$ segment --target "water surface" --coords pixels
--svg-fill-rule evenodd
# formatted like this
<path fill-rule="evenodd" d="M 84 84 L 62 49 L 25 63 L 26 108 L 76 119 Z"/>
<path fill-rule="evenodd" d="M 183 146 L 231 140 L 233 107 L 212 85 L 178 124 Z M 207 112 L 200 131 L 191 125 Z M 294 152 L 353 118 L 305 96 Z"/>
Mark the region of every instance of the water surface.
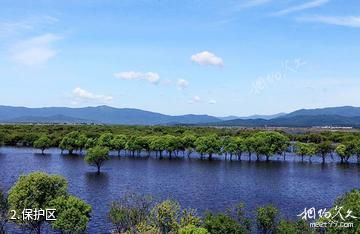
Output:
<path fill-rule="evenodd" d="M 354 163 L 343 165 L 331 161 L 323 165 L 317 162 L 310 163 L 306 162 L 302 163 L 289 156 L 285 162 L 280 156 L 271 162 L 226 161 L 216 160 L 212 161 L 192 159 L 185 159 L 161 160 L 150 158 L 111 157 L 110 161 L 106 162 L 100 175 L 95 174 L 96 169 L 87 165 L 84 161 L 82 156 L 61 155 L 58 149 L 48 150 L 46 155 L 39 154 L 36 150 L 29 148 L 21 148 L 5 147 L 0 149 L 0 187 L 7 191 L 16 181 L 20 175 L 36 171 L 43 171 L 54 174 L 61 174 L 68 180 L 70 193 L 80 197 L 92 205 L 93 210 L 88 229 L 89 233 L 110 233 L 111 226 L 106 217 L 111 201 L 118 199 L 127 192 L 133 192 L 152 195 L 159 199 L 172 198 L 178 200 L 183 207 L 197 208 L 200 214 L 206 210 L 221 211 L 234 204 L 241 201 L 245 203 L 248 211 L 253 211 L 255 207 L 271 203 L 278 207 L 285 217 L 293 219 L 306 208 L 315 207 L 317 209 L 331 207 L 335 199 L 341 194 L 354 188 L 360 188 L 360 166 Z"/>

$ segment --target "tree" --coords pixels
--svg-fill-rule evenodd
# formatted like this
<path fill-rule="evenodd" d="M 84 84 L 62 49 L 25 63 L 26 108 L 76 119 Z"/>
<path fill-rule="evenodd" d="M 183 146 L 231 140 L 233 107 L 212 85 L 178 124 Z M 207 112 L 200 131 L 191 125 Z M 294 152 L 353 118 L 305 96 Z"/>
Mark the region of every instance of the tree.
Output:
<path fill-rule="evenodd" d="M 194 225 L 187 225 L 187 226 L 180 228 L 178 233 L 181 234 L 208 234 L 210 233 L 206 229 L 202 227 L 198 227 Z"/>
<path fill-rule="evenodd" d="M 341 159 L 341 163 L 347 162 L 351 155 L 351 152 L 347 146 L 343 144 L 339 144 L 336 148 L 335 150 L 337 154 L 340 158 Z"/>
<path fill-rule="evenodd" d="M 121 134 L 120 135 L 116 135 L 111 141 L 111 148 L 117 151 L 118 152 L 118 156 L 120 156 L 121 149 L 122 150 L 124 150 L 126 145 L 126 136 Z"/>
<path fill-rule="evenodd" d="M 195 147 L 196 136 L 190 133 L 186 133 L 188 134 L 184 134 L 184 136 L 182 138 L 183 145 L 185 150 L 187 153 L 187 155 L 188 159 L 193 151 L 194 151 Z"/>
<path fill-rule="evenodd" d="M 204 220 L 204 226 L 210 234 L 222 234 L 226 233 L 237 234 L 242 234 L 247 233 L 246 229 L 243 227 L 235 220 L 229 216 L 224 214 L 217 214 L 207 213 Z"/>
<path fill-rule="evenodd" d="M 7 198 L 5 194 L 0 189 L 0 233 L 6 233 L 5 230 L 5 226 L 8 221 L 8 212 L 9 210 Z"/>
<path fill-rule="evenodd" d="M 165 149 L 168 153 L 169 158 L 171 159 L 172 157 L 172 153 L 179 149 L 179 143 L 178 139 L 174 136 L 170 135 L 165 135 L 164 137 L 163 135 L 165 145 Z"/>
<path fill-rule="evenodd" d="M 329 141 L 324 141 L 318 144 L 317 145 L 317 151 L 316 149 L 318 156 L 319 154 L 322 158 L 322 162 L 324 165 L 326 156 L 332 152 L 332 143 Z"/>
<path fill-rule="evenodd" d="M 161 136 L 153 136 L 152 139 L 150 143 L 150 149 L 156 152 L 156 157 L 159 153 L 159 158 L 162 159 L 162 154 L 163 152 L 166 148 L 166 144 L 163 137 Z"/>
<path fill-rule="evenodd" d="M 222 150 L 225 154 L 225 161 L 227 157 L 227 154 L 229 154 L 230 158 L 230 160 L 232 160 L 232 156 L 238 152 L 238 146 L 236 141 L 234 137 L 226 137 L 222 142 Z"/>
<path fill-rule="evenodd" d="M 106 147 L 99 146 L 95 146 L 95 147 L 89 149 L 86 156 L 85 157 L 85 161 L 89 164 L 97 167 L 97 174 L 100 174 L 100 169 L 103 164 L 106 160 L 110 160 L 109 159 L 108 153 L 109 155 L 109 149 Z"/>
<path fill-rule="evenodd" d="M 180 226 L 183 227 L 190 225 L 196 226 L 200 226 L 201 222 L 201 218 L 197 215 L 197 213 L 195 209 L 184 209 L 182 212 L 182 214 L 180 220 Z"/>
<path fill-rule="evenodd" d="M 104 147 L 107 147 L 109 149 L 113 148 L 112 147 L 113 134 L 111 133 L 104 133 L 98 138 L 97 145 Z"/>
<path fill-rule="evenodd" d="M 236 151 L 238 158 L 238 160 L 241 160 L 242 153 L 247 150 L 245 144 L 245 139 L 242 137 L 235 137 L 234 141 L 236 145 Z"/>
<path fill-rule="evenodd" d="M 51 146 L 51 140 L 45 135 L 40 136 L 35 142 L 34 140 L 33 146 L 36 148 L 40 149 L 43 155 L 44 155 L 44 151 Z"/>
<path fill-rule="evenodd" d="M 292 222 L 288 220 L 280 220 L 280 221 L 277 226 L 276 231 L 277 234 L 282 234 L 297 233 L 297 230 L 296 223 Z"/>
<path fill-rule="evenodd" d="M 251 158 L 252 152 L 254 152 L 254 148 L 256 147 L 256 143 L 255 145 L 256 139 L 252 136 L 250 137 L 248 137 L 244 139 L 244 146 L 245 150 L 248 154 L 248 159 L 250 162 Z"/>
<path fill-rule="evenodd" d="M 208 154 L 208 156 L 209 160 L 213 160 L 212 159 L 213 154 L 216 154 L 221 152 L 221 143 L 219 139 L 216 135 L 208 135 L 210 136 L 205 136 L 197 138 L 196 142 L 195 140 L 196 151 L 200 153 L 202 157 L 204 154 Z"/>
<path fill-rule="evenodd" d="M 328 219 L 324 217 L 319 220 L 319 222 L 330 222 L 339 224 L 340 225 L 335 226 L 335 225 L 330 226 L 330 225 L 324 228 L 325 233 L 332 233 L 336 234 L 345 233 L 352 234 L 356 234 L 360 233 L 360 218 L 359 220 L 360 214 L 360 189 L 354 189 L 346 193 L 340 197 L 336 199 L 334 207 L 329 210 L 331 215 Z M 353 223 L 353 227 L 344 229 L 340 224 L 347 222 Z M 349 215 L 346 219 L 347 213 Z M 339 216 L 338 212 L 341 214 Z"/>
<path fill-rule="evenodd" d="M 79 143 L 83 143 L 78 140 L 80 136 L 80 134 L 78 131 L 74 131 L 65 135 L 61 141 L 59 146 L 62 151 L 66 149 L 69 153 L 70 155 L 74 153 L 73 152 L 74 150 L 78 150 L 81 146 L 80 147 Z"/>
<path fill-rule="evenodd" d="M 313 156 L 316 152 L 316 148 L 314 144 L 312 143 L 307 143 L 297 142 L 295 145 L 295 153 L 301 157 L 302 163 L 304 159 L 304 156 L 308 155 L 309 156 L 309 160 L 311 160 L 312 154 Z"/>
<path fill-rule="evenodd" d="M 179 224 L 178 221 L 180 217 L 180 206 L 177 202 L 170 200 L 166 200 L 156 205 L 151 211 L 151 220 L 154 225 L 159 228 L 160 231 L 165 234 L 170 233 L 177 233 L 179 228 Z"/>
<path fill-rule="evenodd" d="M 257 208 L 256 211 L 256 217 L 258 230 L 262 233 L 266 234 L 275 232 L 276 226 L 276 221 L 278 214 L 278 210 L 274 207 L 272 205 L 268 205 L 266 206 Z"/>
<path fill-rule="evenodd" d="M 81 133 L 79 133 L 75 142 L 77 149 L 79 149 L 81 155 L 83 149 L 86 148 L 86 144 L 88 143 L 88 138 L 86 137 L 87 136 Z"/>
<path fill-rule="evenodd" d="M 50 223 L 52 227 L 66 233 L 81 233 L 85 232 L 88 223 L 90 219 L 91 206 L 86 203 L 80 199 L 74 196 L 61 196 L 56 198 L 49 203 L 52 208 L 57 209 L 55 214 L 56 220 Z"/>
<path fill-rule="evenodd" d="M 92 138 L 88 138 L 85 144 L 85 149 L 88 149 L 92 148 L 96 146 L 96 140 Z"/>
<path fill-rule="evenodd" d="M 141 151 L 143 148 L 143 143 L 141 137 L 137 136 L 131 136 L 126 143 L 125 148 L 125 149 L 130 151 L 131 152 L 133 157 L 135 156 L 135 152 L 137 152 L 137 156 L 140 156 Z"/>
<path fill-rule="evenodd" d="M 51 201 L 60 196 L 65 196 L 67 193 L 67 183 L 64 177 L 55 175 L 49 175 L 45 173 L 39 172 L 35 172 L 25 176 L 21 176 L 12 188 L 10 189 L 8 197 L 9 206 L 9 210 L 15 210 L 17 214 L 21 214 L 24 209 L 44 209 L 51 208 Z M 17 220 L 18 223 L 26 226 L 36 233 L 40 233 L 42 224 L 45 222 L 45 217 L 39 217 L 39 220 Z"/>
<path fill-rule="evenodd" d="M 139 224 L 146 222 L 149 216 L 151 207 L 153 203 L 153 198 L 150 196 L 146 196 L 134 194 L 127 194 L 118 201 L 113 202 L 108 215 L 110 220 L 113 225 L 115 233 L 123 233 L 128 231 L 132 233 L 136 230 Z"/>

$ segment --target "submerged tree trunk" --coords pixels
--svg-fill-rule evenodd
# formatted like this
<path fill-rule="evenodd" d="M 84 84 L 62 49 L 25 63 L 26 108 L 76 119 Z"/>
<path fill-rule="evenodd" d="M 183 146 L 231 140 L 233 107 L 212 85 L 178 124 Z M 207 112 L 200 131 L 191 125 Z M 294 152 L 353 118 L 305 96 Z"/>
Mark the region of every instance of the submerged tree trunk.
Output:
<path fill-rule="evenodd" d="M 266 155 L 266 160 L 268 163 L 269 159 L 269 155 Z"/>
<path fill-rule="evenodd" d="M 241 159 L 242 153 L 238 153 L 238 160 L 241 161 Z"/>
<path fill-rule="evenodd" d="M 212 160 L 212 153 L 210 153 L 209 156 L 209 160 Z"/>
<path fill-rule="evenodd" d="M 97 168 L 97 172 L 98 176 L 100 173 L 100 169 L 101 165 L 100 164 L 96 164 Z"/>

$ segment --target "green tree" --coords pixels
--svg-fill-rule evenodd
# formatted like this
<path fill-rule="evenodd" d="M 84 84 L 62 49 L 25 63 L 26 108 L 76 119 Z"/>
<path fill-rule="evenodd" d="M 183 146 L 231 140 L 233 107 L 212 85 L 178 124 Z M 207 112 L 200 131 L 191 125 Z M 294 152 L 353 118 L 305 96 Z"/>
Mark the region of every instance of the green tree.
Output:
<path fill-rule="evenodd" d="M 161 160 L 163 156 L 162 155 L 163 152 L 166 148 L 166 142 L 164 141 L 164 137 L 160 136 L 154 136 L 151 141 L 150 144 L 150 148 L 151 150 L 156 152 L 156 157 L 159 153 L 159 157 Z"/>
<path fill-rule="evenodd" d="M 60 196 L 51 201 L 49 204 L 52 208 L 57 209 L 55 214 L 56 220 L 50 223 L 52 227 L 66 233 L 81 233 L 85 232 L 88 223 L 90 219 L 91 206 L 86 203 L 80 199 L 74 196 Z"/>
<path fill-rule="evenodd" d="M 208 234 L 210 233 L 206 229 L 202 227 L 198 227 L 194 225 L 187 225 L 187 226 L 180 228 L 178 233 L 181 234 Z"/>
<path fill-rule="evenodd" d="M 80 133 L 77 131 L 72 131 L 64 136 L 59 145 L 59 146 L 62 151 L 67 149 L 69 154 L 73 154 L 73 151 L 75 151 L 79 149 L 79 142 L 78 140 L 80 136 Z"/>
<path fill-rule="evenodd" d="M 204 154 L 208 154 L 209 161 L 210 160 L 212 160 L 213 155 L 221 152 L 221 142 L 217 136 L 215 135 L 208 135 L 210 136 L 205 136 L 197 138 L 196 142 L 195 140 L 196 151 L 200 153 L 201 154 L 201 158 Z"/>
<path fill-rule="evenodd" d="M 189 158 L 191 154 L 195 149 L 195 146 L 196 136 L 191 133 L 186 133 L 182 138 L 182 143 L 183 141 L 184 148 L 187 153 L 187 157 Z"/>
<path fill-rule="evenodd" d="M 332 143 L 329 141 L 324 141 L 318 144 L 317 145 L 317 150 L 316 150 L 318 155 L 321 156 L 323 165 L 325 162 L 326 156 L 331 153 L 333 149 L 332 147 Z"/>
<path fill-rule="evenodd" d="M 122 233 L 127 232 L 136 233 L 136 229 L 143 223 L 147 222 L 153 202 L 153 198 L 150 196 L 145 196 L 134 194 L 127 194 L 118 201 L 113 202 L 108 215 L 111 222 L 114 228 L 113 232 L 118 233 Z"/>
<path fill-rule="evenodd" d="M 151 211 L 151 220 L 154 225 L 159 228 L 159 229 L 163 234 L 172 233 L 177 233 L 179 228 L 179 224 L 178 221 L 180 217 L 180 206 L 177 202 L 170 200 L 166 200 L 156 205 Z"/>
<path fill-rule="evenodd" d="M 292 222 L 288 220 L 280 220 L 280 221 L 277 226 L 276 230 L 276 234 L 289 234 L 291 233 L 296 234 L 297 232 L 297 230 L 296 223 Z"/>
<path fill-rule="evenodd" d="M 84 159 L 89 164 L 97 167 L 97 173 L 100 174 L 100 169 L 104 162 L 108 160 L 109 160 L 109 155 L 108 157 L 109 151 L 109 150 L 107 147 L 97 146 L 94 147 L 89 149 Z"/>
<path fill-rule="evenodd" d="M 34 141 L 33 146 L 36 148 L 41 150 L 42 154 L 44 154 L 44 151 L 51 146 L 51 140 L 45 135 L 43 135 L 38 138 L 38 139 Z"/>
<path fill-rule="evenodd" d="M 104 133 L 98 138 L 97 145 L 104 147 L 107 147 L 108 149 L 112 149 L 112 143 L 111 145 L 114 136 L 113 135 L 112 133 L 106 132 L 108 133 Z"/>
<path fill-rule="evenodd" d="M 297 142 L 295 145 L 295 153 L 301 157 L 302 163 L 304 159 L 304 156 L 309 156 L 309 160 L 311 160 L 312 154 L 313 156 L 316 152 L 316 148 L 314 144 L 315 143 L 307 143 Z"/>
<path fill-rule="evenodd" d="M 340 158 L 341 159 L 341 163 L 347 162 L 351 155 L 351 151 L 347 148 L 347 146 L 343 144 L 339 144 L 336 148 L 335 151 Z"/>
<path fill-rule="evenodd" d="M 180 220 L 180 226 L 184 227 L 189 225 L 200 226 L 201 222 L 201 218 L 197 215 L 197 213 L 195 209 L 183 209 L 182 212 Z"/>
<path fill-rule="evenodd" d="M 222 151 L 224 152 L 225 156 L 225 161 L 227 157 L 227 154 L 229 154 L 230 158 L 231 161 L 234 154 L 237 154 L 238 150 L 238 146 L 235 138 L 233 137 L 226 137 L 222 142 Z"/>
<path fill-rule="evenodd" d="M 8 197 L 9 206 L 9 210 L 15 210 L 17 214 L 21 214 L 24 209 L 44 209 L 51 208 L 51 201 L 60 196 L 63 196 L 67 194 L 67 183 L 65 179 L 61 176 L 53 175 L 49 175 L 45 173 L 39 172 L 35 172 L 25 176 L 21 176 L 12 188 L 10 189 Z M 39 220 L 17 220 L 18 223 L 26 226 L 36 233 L 40 233 L 42 224 L 45 222 L 45 218 L 40 216 Z"/>
<path fill-rule="evenodd" d="M 319 220 L 319 222 L 328 222 L 337 223 L 337 226 L 333 225 L 333 226 L 328 225 L 325 229 L 326 233 L 337 234 L 341 234 L 345 233 L 350 234 L 356 234 L 360 233 L 360 193 L 360 189 L 355 189 L 346 193 L 340 197 L 335 201 L 334 207 L 329 210 L 331 217 L 327 218 L 324 217 Z M 341 227 L 340 223 L 353 223 L 353 227 L 347 228 Z M 350 215 L 347 217 L 345 216 Z"/>
<path fill-rule="evenodd" d="M 240 234 L 247 233 L 247 230 L 243 227 L 235 220 L 229 216 L 224 214 L 217 214 L 207 213 L 205 217 L 204 222 L 204 226 L 208 231 L 209 233 L 214 234 L 222 234 L 226 233 L 231 234 Z"/>
<path fill-rule="evenodd" d="M 111 148 L 117 151 L 118 152 L 118 156 L 120 156 L 121 150 L 124 150 L 126 145 L 126 136 L 122 134 L 118 135 L 114 136 L 114 137 L 111 141 Z"/>
<path fill-rule="evenodd" d="M 85 144 L 85 149 L 89 149 L 95 147 L 97 142 L 94 138 L 88 138 Z"/>
<path fill-rule="evenodd" d="M 277 221 L 278 211 L 276 208 L 271 205 L 267 205 L 267 206 L 257 208 L 256 211 L 256 216 L 258 231 L 265 234 L 274 233 L 274 232 L 276 229 L 276 225 Z"/>
<path fill-rule="evenodd" d="M 86 148 L 86 145 L 88 141 L 88 139 L 85 134 L 80 133 L 77 138 L 75 142 L 76 146 L 76 147 L 80 152 L 81 155 L 83 149 Z"/>
<path fill-rule="evenodd" d="M 1 234 L 6 233 L 5 230 L 5 226 L 8 221 L 8 215 L 9 207 L 6 195 L 3 193 L 1 189 L 0 190 L 0 232 Z"/>
<path fill-rule="evenodd" d="M 251 136 L 252 137 L 248 137 L 244 139 L 244 146 L 245 150 L 248 154 L 248 158 L 249 162 L 251 160 L 252 152 L 256 151 L 254 150 L 256 146 L 256 141 L 255 137 Z"/>

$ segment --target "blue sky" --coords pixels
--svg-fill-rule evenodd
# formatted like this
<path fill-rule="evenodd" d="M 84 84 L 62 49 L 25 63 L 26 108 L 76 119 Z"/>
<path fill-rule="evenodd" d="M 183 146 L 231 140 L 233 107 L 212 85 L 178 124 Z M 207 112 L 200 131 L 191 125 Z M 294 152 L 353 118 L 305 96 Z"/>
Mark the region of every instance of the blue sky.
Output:
<path fill-rule="evenodd" d="M 192 0 L 87 0 L 67 1 L 45 0 L 28 1 L 2 0 L 0 11 L 0 104 L 31 107 L 58 106 L 77 107 L 103 105 L 138 108 L 168 114 L 208 114 L 220 116 L 233 115 L 269 114 L 292 111 L 296 109 L 346 105 L 360 106 L 360 2 L 356 0 L 343 1 L 339 0 Z"/>

